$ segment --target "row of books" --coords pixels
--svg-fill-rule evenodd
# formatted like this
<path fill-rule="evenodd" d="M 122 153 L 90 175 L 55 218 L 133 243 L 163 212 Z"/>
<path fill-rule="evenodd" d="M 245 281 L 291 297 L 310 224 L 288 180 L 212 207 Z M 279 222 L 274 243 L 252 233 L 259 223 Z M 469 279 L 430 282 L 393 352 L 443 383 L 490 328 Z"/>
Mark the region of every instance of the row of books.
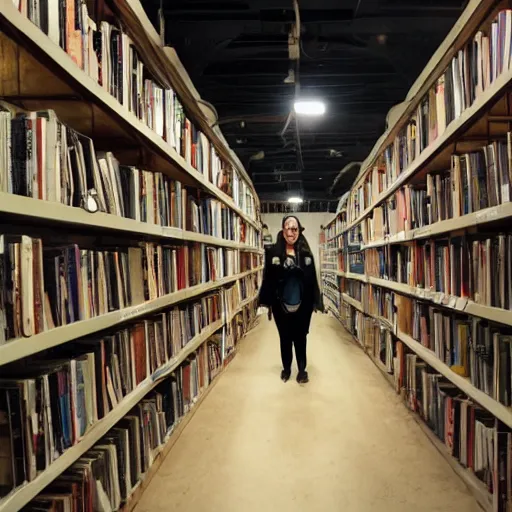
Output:
<path fill-rule="evenodd" d="M 26 510 L 67 510 L 71 512 L 102 510 L 119 510 L 128 499 L 137 485 L 148 471 L 177 424 L 187 413 L 207 387 L 221 366 L 219 359 L 212 356 L 215 344 L 206 343 L 170 376 L 161 382 L 99 441 L 26 506 Z"/>
<path fill-rule="evenodd" d="M 0 385 L 0 433 L 2 447 L 0 461 L 3 470 L 0 474 L 0 497 L 26 481 L 31 481 L 54 462 L 65 450 L 79 442 L 95 423 L 111 411 L 144 380 L 160 370 L 209 325 L 221 318 L 221 294 L 218 292 L 168 310 L 107 335 L 78 340 L 70 346 L 62 347 L 25 361 L 23 365 L 13 365 L 3 368 Z M 215 362 L 221 354 L 208 354 L 208 359 L 215 355 Z"/>
<path fill-rule="evenodd" d="M 397 295 L 395 299 L 397 306 L 397 324 L 399 331 L 408 334 L 435 353 L 437 357 L 455 372 L 470 379 L 473 385 L 504 405 L 512 406 L 511 363 L 511 348 L 512 334 L 509 329 L 476 317 L 470 317 L 435 307 L 427 303 L 403 296 Z"/>
<path fill-rule="evenodd" d="M 474 386 L 506 406 L 512 406 L 512 331 L 508 328 L 477 317 L 467 315 L 437 306 L 427 302 L 386 290 L 380 287 L 362 283 L 363 303 L 363 310 L 373 317 L 385 318 L 389 323 L 392 331 L 396 327 L 399 332 L 410 336 L 432 352 L 453 371 L 459 375 L 469 378 Z M 350 317 L 356 319 L 348 323 L 349 328 L 361 341 L 365 347 L 369 338 L 366 327 L 361 316 L 353 312 Z"/>
<path fill-rule="evenodd" d="M 351 279 L 341 278 L 340 281 L 340 289 L 342 293 L 345 293 L 351 297 L 356 301 L 361 302 L 363 298 L 363 291 L 364 285 L 361 281 Z"/>
<path fill-rule="evenodd" d="M 209 282 L 250 270 L 259 262 L 259 255 L 246 253 L 230 249 L 209 247 L 198 243 L 173 247 L 144 243 L 140 247 L 93 249 L 72 244 L 60 244 L 43 240 L 23 235 L 0 235 L 0 344 L 13 338 L 28 337 L 56 327 L 87 319 L 131 306 L 196 285 Z"/>
<path fill-rule="evenodd" d="M 384 288 L 367 284 L 362 284 L 361 294 L 362 296 L 361 300 L 364 311 L 373 316 L 382 318 L 388 320 L 389 323 L 393 325 L 395 312 L 394 293 Z"/>
<path fill-rule="evenodd" d="M 159 172 L 151 172 L 134 167 L 121 165 L 111 152 L 96 152 L 92 140 L 61 123 L 53 111 L 17 112 L 11 105 L 3 104 L 5 109 L 0 112 L 0 146 L 4 149 L 0 152 L 4 164 L 0 171 L 0 191 L 92 210 L 96 210 L 142 222 L 184 229 L 255 246 L 259 246 L 259 233 L 227 206 L 220 201 L 183 186 L 179 181 L 171 179 Z"/>
<path fill-rule="evenodd" d="M 330 275 L 324 274 L 322 277 L 322 291 L 325 303 L 326 309 L 333 309 L 339 316 L 341 301 L 341 295 L 340 288 L 338 284 L 337 277 L 334 281 Z"/>
<path fill-rule="evenodd" d="M 489 492 L 493 494 L 493 511 L 506 512 L 512 501 L 512 495 L 508 482 L 512 481 L 512 465 L 510 461 L 512 452 L 512 434 L 507 427 L 499 423 L 492 414 L 465 396 L 458 388 L 432 369 L 414 353 L 410 352 L 404 343 L 396 339 L 392 332 L 373 319 L 364 315 L 348 304 L 342 304 L 343 316 L 348 320 L 347 327 L 367 350 L 371 351 L 373 356 L 381 362 L 387 372 L 393 374 L 396 391 L 402 396 L 407 406 L 418 415 L 445 445 L 449 454 L 457 459 L 460 464 L 470 470 L 486 485 Z M 510 361 L 510 353 L 501 357 Z M 401 303 L 397 309 L 402 312 Z"/>
<path fill-rule="evenodd" d="M 405 231 L 422 227 L 446 220 L 459 217 L 510 202 L 511 194 L 512 162 L 512 135 L 509 131 L 506 140 L 497 140 L 475 151 L 452 156 L 450 170 L 427 174 L 425 180 L 422 184 L 407 185 L 398 190 L 392 197 L 372 211 L 372 215 L 363 221 L 363 240 L 365 244 Z"/>
<path fill-rule="evenodd" d="M 339 235 L 345 227 L 346 223 L 346 211 L 342 210 L 339 214 L 337 214 L 333 222 L 332 222 L 322 231 L 325 233 L 325 237 L 324 242 L 328 242 Z"/>
<path fill-rule="evenodd" d="M 348 203 L 348 219 L 350 223 L 360 216 L 363 211 L 372 205 L 380 194 L 389 188 L 426 147 L 442 135 L 449 124 L 456 119 L 468 108 L 494 83 L 498 76 L 510 69 L 510 60 L 512 41 L 512 11 L 508 8 L 499 12 L 491 22 L 488 29 L 482 29 L 455 55 L 445 71 L 422 99 L 406 125 L 400 131 L 391 145 L 387 147 L 361 184 L 351 192 Z"/>
<path fill-rule="evenodd" d="M 445 239 L 432 239 L 425 241 L 414 241 L 407 244 L 386 246 L 365 251 L 365 270 L 367 275 L 388 279 L 413 286 L 461 297 L 467 297 L 480 304 L 510 310 L 512 305 L 512 234 L 478 235 L 458 236 Z"/>
<path fill-rule="evenodd" d="M 444 444 L 449 454 L 456 458 L 461 465 L 469 469 L 482 481 L 493 495 L 493 511 L 506 512 L 512 500 L 509 483 L 512 477 L 511 455 L 512 451 L 512 433 L 500 424 L 490 413 L 468 398 L 454 385 L 433 370 L 415 354 L 408 352 L 400 340 L 396 344 L 396 354 L 394 362 L 396 387 L 404 396 L 405 402 L 410 409 L 418 414 Z"/>
<path fill-rule="evenodd" d="M 256 320 L 258 307 L 257 301 L 252 301 L 247 305 L 226 324 L 224 339 L 222 341 L 222 351 L 225 360 L 233 355 L 239 342 L 253 325 Z"/>
<path fill-rule="evenodd" d="M 171 87 L 163 87 L 150 77 L 132 40 L 122 27 L 112 25 L 106 21 L 94 21 L 90 16 L 85 2 L 68 0 L 54 7 L 50 2 L 41 2 L 34 6 L 26 0 L 13 0 L 15 6 L 68 54 L 76 64 L 118 101 L 125 108 L 143 122 L 172 147 L 192 166 L 204 175 L 206 179 L 234 198 L 236 203 L 250 216 L 255 216 L 255 200 L 253 192 L 233 167 L 222 160 L 208 138 L 187 116 L 179 98 Z"/>

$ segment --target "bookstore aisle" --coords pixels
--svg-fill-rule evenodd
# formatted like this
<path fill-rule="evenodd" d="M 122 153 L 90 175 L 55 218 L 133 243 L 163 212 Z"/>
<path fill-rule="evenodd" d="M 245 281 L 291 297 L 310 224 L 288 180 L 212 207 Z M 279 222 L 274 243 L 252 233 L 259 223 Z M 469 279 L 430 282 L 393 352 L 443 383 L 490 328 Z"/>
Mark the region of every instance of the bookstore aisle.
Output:
<path fill-rule="evenodd" d="M 453 511 L 476 512 L 480 510 L 462 482 L 427 438 L 389 385 L 384 383 L 380 372 L 336 320 L 325 315 L 314 315 L 309 341 L 309 384 L 300 387 L 293 379 L 284 385 L 279 379 L 280 368 L 277 332 L 274 324 L 261 317 L 258 327 L 251 331 L 241 346 L 240 352 L 198 409 L 147 488 L 135 511 L 140 512 L 216 512 L 330 511 L 359 512 L 449 512 Z"/>

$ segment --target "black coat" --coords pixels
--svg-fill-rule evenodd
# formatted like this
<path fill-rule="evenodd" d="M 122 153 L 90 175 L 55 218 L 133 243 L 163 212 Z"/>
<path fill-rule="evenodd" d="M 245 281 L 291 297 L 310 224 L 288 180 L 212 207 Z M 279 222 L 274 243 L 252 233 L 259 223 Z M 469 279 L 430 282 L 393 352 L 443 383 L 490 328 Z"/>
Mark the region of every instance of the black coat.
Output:
<path fill-rule="evenodd" d="M 259 303 L 264 306 L 273 307 L 280 305 L 281 298 L 280 295 L 281 286 L 288 271 L 284 268 L 283 264 L 286 258 L 285 244 L 281 243 L 278 236 L 278 242 L 274 245 L 265 250 L 265 263 L 262 283 L 259 295 Z M 312 311 L 314 310 L 323 311 L 323 303 L 318 283 L 315 265 L 314 258 L 305 239 L 301 235 L 295 246 L 296 264 L 300 269 L 300 275 L 302 276 L 303 292 L 301 308 L 304 311 Z"/>

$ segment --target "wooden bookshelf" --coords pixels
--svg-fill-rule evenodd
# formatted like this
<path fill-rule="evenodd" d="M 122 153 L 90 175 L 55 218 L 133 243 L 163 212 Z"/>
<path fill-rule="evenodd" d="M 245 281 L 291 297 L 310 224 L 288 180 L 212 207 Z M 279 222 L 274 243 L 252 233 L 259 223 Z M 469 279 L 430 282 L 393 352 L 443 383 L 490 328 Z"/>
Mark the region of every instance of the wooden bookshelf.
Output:
<path fill-rule="evenodd" d="M 260 232 L 259 200 L 249 176 L 210 115 L 173 49 L 164 47 L 138 0 L 107 0 L 107 7 L 117 19 L 116 23 L 130 38 L 145 71 L 137 79 L 151 78 L 156 85 L 173 89 L 187 119 L 208 138 L 207 151 L 212 147 L 229 174 L 233 171 L 232 197 L 226 193 L 231 187 L 220 180 L 216 181 L 212 165 L 213 182 L 189 162 L 205 167 L 203 161 L 196 164 L 192 155 L 177 145 L 178 151 L 83 70 L 35 24 L 17 10 L 11 0 L 0 0 L 0 49 L 2 56 L 0 75 L 0 97 L 7 103 L 25 111 L 54 110 L 60 122 L 93 140 L 95 151 L 111 151 L 120 164 L 163 174 L 181 182 L 183 186 L 204 190 L 196 196 L 211 196 L 220 201 L 252 228 Z M 198 243 L 260 255 L 265 254 L 261 247 L 176 228 L 142 222 L 106 213 L 88 213 L 82 208 L 0 192 L 0 213 L 6 226 L 10 224 L 20 231 L 43 232 L 49 237 L 58 232 L 65 232 L 66 240 L 95 237 L 96 244 L 115 245 L 117 238 L 131 244 L 150 240 L 165 244 L 170 241 Z M 118 402 L 104 417 L 89 427 L 80 439 L 33 479 L 16 488 L 7 496 L 0 499 L 0 512 L 19 511 L 97 443 L 125 416 L 163 381 L 180 368 L 210 338 L 247 307 L 253 308 L 257 293 L 238 303 L 235 310 L 227 314 L 222 291 L 216 315 L 222 310 L 221 318 L 207 326 L 173 357 L 135 387 L 119 379 L 110 387 L 119 386 L 109 398 L 111 404 Z M 0 345 L 0 367 L 17 362 L 16 368 L 24 366 L 26 358 L 35 361 L 40 353 L 91 335 L 146 318 L 171 306 L 195 299 L 260 272 L 263 268 L 259 266 L 249 271 L 191 287 L 103 315 L 51 329 L 30 337 L 10 340 Z M 216 362 L 199 368 L 200 362 L 194 362 L 196 385 L 212 373 L 217 376 L 190 404 L 192 410 L 174 422 L 172 432 L 152 454 L 157 456 L 154 462 L 137 483 L 122 508 L 127 512 L 133 509 L 152 476 L 198 405 L 212 388 L 218 375 L 232 358 L 235 350 L 228 354 L 214 349 Z M 146 83 L 140 89 L 137 81 L 136 92 L 156 109 L 157 105 L 144 98 Z M 22 477 L 35 476 L 25 460 Z M 115 268 L 121 279 L 125 277 L 125 269 Z M 144 341 L 146 350 L 151 337 L 145 332 Z M 112 18 L 100 14 L 97 22 Z M 172 411 L 175 419 L 184 413 Z M 259 265 L 259 257 L 248 266 Z M 138 366 L 127 365 L 134 373 Z M 147 367 L 155 368 L 156 364 L 148 362 Z M 222 190 L 215 183 L 224 183 Z M 176 392 L 183 397 L 183 388 Z M 128 58 L 123 46 L 123 58 Z"/>
<path fill-rule="evenodd" d="M 470 214 L 442 221 L 426 226 L 407 231 L 403 231 L 394 235 L 362 245 L 362 249 L 366 249 L 399 243 L 428 238 L 439 235 L 450 233 L 454 231 L 469 229 L 475 227 L 486 225 L 493 222 L 498 222 L 506 220 L 512 217 L 512 203 L 506 203 L 494 207 L 486 208 Z"/>
<path fill-rule="evenodd" d="M 161 38 L 154 27 L 141 4 L 140 0 L 116 0 L 115 5 L 120 17 L 134 36 L 136 40 L 140 41 L 143 48 L 151 48 L 151 52 L 143 52 L 147 55 L 154 55 L 154 61 L 151 70 L 156 73 L 160 69 L 167 74 L 168 80 L 191 112 L 201 129 L 215 144 L 222 156 L 234 166 L 247 182 L 251 182 L 250 178 L 239 159 L 229 146 L 218 126 L 212 127 L 212 122 L 209 118 L 211 111 L 202 101 L 199 94 L 173 48 L 163 46 Z"/>
<path fill-rule="evenodd" d="M 1 0 L 0 22 L 4 28 L 15 37 L 19 45 L 2 35 L 3 53 L 14 59 L 0 69 L 1 84 L 0 93 L 7 100 L 15 100 L 28 110 L 52 108 L 61 120 L 84 134 L 114 138 L 135 140 L 144 151 L 122 151 L 132 159 L 141 153 L 141 162 L 154 171 L 159 171 L 205 190 L 228 206 L 253 227 L 259 228 L 258 221 L 250 217 L 235 204 L 234 200 L 207 180 L 200 172 L 195 169 L 164 140 L 155 133 L 76 65 L 66 52 L 56 45 L 34 24 L 20 13 L 9 0 Z M 77 101 L 77 93 L 84 101 Z"/>
<path fill-rule="evenodd" d="M 230 321 L 238 314 L 243 311 L 244 308 L 249 305 L 257 299 L 258 297 L 256 294 L 255 296 L 247 298 L 248 299 L 243 300 L 237 308 L 229 314 L 226 323 L 232 322 Z"/>
<path fill-rule="evenodd" d="M 43 221 L 45 226 L 52 225 L 59 227 L 70 225 L 93 230 L 107 231 L 111 234 L 126 234 L 164 239 L 204 243 L 210 245 L 260 253 L 264 253 L 261 248 L 212 236 L 171 227 L 161 226 L 101 212 L 89 213 L 82 209 L 64 205 L 60 203 L 44 201 L 6 193 L 0 192 L 0 212 L 21 219 L 39 223 Z"/>
<path fill-rule="evenodd" d="M 341 295 L 343 300 L 348 304 L 349 304 L 361 312 L 364 312 L 363 306 L 362 306 L 361 302 L 351 297 L 347 294 L 346 293 L 342 293 Z"/>
<path fill-rule="evenodd" d="M 373 318 L 383 323 L 392 331 L 396 338 L 403 342 L 426 363 L 453 383 L 462 391 L 510 427 L 512 428 L 512 407 L 508 407 L 503 405 L 473 385 L 468 378 L 459 375 L 453 371 L 442 361 L 437 356 L 434 352 L 417 341 L 409 335 L 399 331 L 394 328 L 390 321 L 380 316 L 365 311 L 360 302 L 344 293 L 341 296 L 343 301 L 352 306 L 365 315 Z M 338 314 L 335 315 L 339 318 Z"/>
<path fill-rule="evenodd" d="M 407 406 L 407 411 L 429 440 L 454 471 L 462 480 L 468 489 L 472 494 L 482 509 L 486 512 L 493 512 L 493 507 L 492 498 L 486 486 L 468 469 L 463 467 L 451 456 L 446 447 L 429 427 L 425 423 L 419 415 L 412 411 Z M 393 376 L 388 373 L 387 370 L 380 360 L 376 359 L 371 353 L 366 352 L 370 359 L 380 371 L 382 376 L 390 386 L 395 387 Z"/>
<path fill-rule="evenodd" d="M 143 317 L 169 306 L 188 300 L 236 281 L 261 270 L 262 266 L 249 271 L 215 281 L 187 288 L 146 302 L 86 320 L 81 321 L 46 331 L 28 338 L 22 338 L 9 341 L 0 347 L 0 364 L 6 364 L 48 349 L 126 322 Z"/>
<path fill-rule="evenodd" d="M 128 395 L 111 411 L 103 418 L 93 425 L 78 443 L 67 450 L 34 480 L 18 488 L 14 492 L 0 500 L 0 512 L 9 512 L 20 509 L 24 506 L 70 466 L 91 448 L 120 420 L 158 384 L 163 378 L 171 373 L 218 330 L 226 323 L 222 320 L 218 320 L 206 328 L 186 345 L 177 356 L 165 364 L 144 381 L 139 384 L 135 390 Z M 135 494 L 129 502 L 133 509 Z M 183 417 L 188 423 L 190 412 Z M 154 472 L 152 464 L 149 472 Z M 210 384 L 204 393 L 212 386 Z M 165 443 L 161 448 L 165 450 Z M 213 382 L 217 379 L 217 375 Z"/>
<path fill-rule="evenodd" d="M 489 161 L 491 150 L 510 154 L 511 99 L 512 63 L 498 56 L 496 41 L 489 43 L 489 57 L 483 52 L 477 57 L 488 63 L 492 54 L 495 74 L 476 92 L 468 85 L 467 76 L 474 76 L 468 60 L 468 53 L 460 52 L 482 29 L 484 37 L 490 37 L 491 27 L 509 42 L 502 32 L 501 23 L 510 16 L 510 11 L 501 14 L 499 29 L 497 18 L 499 12 L 510 7 L 509 3 L 490 0 L 471 0 L 457 23 L 411 89 L 404 102 L 391 110 L 388 116 L 388 127 L 363 163 L 343 206 L 325 227 L 326 254 L 341 236 L 343 245 L 358 255 L 343 262 L 345 271 L 336 270 L 336 263 L 327 258 L 321 272 L 338 278 L 353 279 L 380 289 L 372 292 L 376 311 L 387 316 L 393 315 L 393 322 L 367 311 L 366 299 L 360 302 L 338 288 L 344 320 L 338 310 L 332 313 L 350 331 L 355 331 L 359 345 L 376 344 L 390 356 L 399 360 L 413 353 L 445 382 L 452 383 L 471 403 L 479 405 L 495 418 L 486 425 L 488 436 L 512 429 L 512 409 L 482 391 L 492 381 L 500 393 L 509 393 L 508 370 L 501 362 L 491 363 L 476 350 L 483 350 L 479 341 L 471 354 L 477 354 L 471 370 L 476 386 L 467 378 L 452 370 L 461 360 L 461 349 L 449 343 L 463 343 L 456 335 L 451 341 L 440 331 L 434 339 L 449 354 L 442 360 L 431 350 L 397 328 L 395 294 L 412 297 L 449 314 L 441 330 L 451 328 L 454 318 L 469 322 L 470 329 L 477 329 L 470 323 L 473 316 L 489 321 L 479 323 L 486 337 L 492 328 L 491 344 L 485 350 L 505 350 L 509 328 L 512 324 L 512 311 L 475 302 L 479 296 L 509 306 L 507 289 L 469 287 L 472 298 L 464 298 L 364 274 L 349 272 L 371 255 L 371 265 L 364 267 L 368 272 L 390 254 L 394 268 L 401 262 L 407 272 L 401 279 L 417 282 L 411 262 L 418 262 L 403 249 L 400 260 L 397 251 L 364 251 L 375 248 L 437 238 L 444 240 L 438 253 L 430 252 L 419 264 L 438 275 L 455 265 L 460 269 L 460 257 L 470 259 L 471 241 L 478 265 L 492 265 L 499 259 L 500 276 L 508 273 L 508 238 L 512 216 L 512 190 L 509 185 L 510 166 L 506 157 Z M 469 488 L 484 510 L 494 510 L 496 499 L 476 476 L 451 456 L 447 448 L 417 415 L 413 415 L 427 436 Z M 462 181 L 462 161 L 480 151 L 485 153 L 485 165 L 475 162 L 471 168 L 494 194 L 492 199 L 478 188 L 475 193 L 476 203 L 468 203 L 473 176 L 466 174 Z M 392 370 L 403 379 L 413 379 L 420 366 L 410 368 L 408 359 Z M 415 395 L 403 380 L 401 393 L 414 401 Z M 510 469 L 508 461 L 505 470 L 495 465 L 486 469 L 502 476 Z M 451 244 L 451 238 L 468 235 L 461 245 Z M 485 270 L 469 267 L 478 281 Z M 433 381 L 421 372 L 427 383 L 417 382 L 418 391 Z M 397 340 L 405 347 L 404 354 L 394 353 Z M 460 194 L 460 201 L 443 195 L 441 191 Z M 374 363 L 384 372 L 369 350 L 365 350 Z M 498 271 L 486 278 L 495 284 Z M 329 296 L 336 296 L 336 286 L 330 286 Z M 420 315 L 428 324 L 428 309 Z M 504 444 L 495 437 L 500 450 L 504 450 Z M 374 233 L 388 233 L 378 240 Z M 490 372 L 478 379 L 478 372 Z M 465 274 L 459 278 L 467 286 Z M 384 336 L 378 327 L 383 327 L 387 331 Z M 413 252 L 417 245 L 409 244 Z M 414 311 L 416 322 L 420 314 Z M 432 392 L 442 394 L 436 387 Z M 509 507 L 512 496 L 508 493 Z M 454 428 L 466 428 L 457 424 Z"/>

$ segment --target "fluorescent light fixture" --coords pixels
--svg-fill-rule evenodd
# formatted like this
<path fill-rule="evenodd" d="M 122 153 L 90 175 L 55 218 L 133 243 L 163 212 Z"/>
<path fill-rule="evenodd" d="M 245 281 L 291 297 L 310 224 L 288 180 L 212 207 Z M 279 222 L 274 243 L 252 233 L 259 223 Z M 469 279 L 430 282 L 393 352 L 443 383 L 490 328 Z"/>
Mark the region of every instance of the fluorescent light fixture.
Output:
<path fill-rule="evenodd" d="M 294 109 L 297 114 L 316 116 L 325 114 L 326 107 L 324 103 L 320 101 L 314 100 L 302 100 L 300 101 L 295 101 L 294 105 Z"/>
<path fill-rule="evenodd" d="M 288 200 L 289 203 L 298 204 L 302 203 L 303 201 L 304 200 L 300 197 L 290 197 Z"/>

